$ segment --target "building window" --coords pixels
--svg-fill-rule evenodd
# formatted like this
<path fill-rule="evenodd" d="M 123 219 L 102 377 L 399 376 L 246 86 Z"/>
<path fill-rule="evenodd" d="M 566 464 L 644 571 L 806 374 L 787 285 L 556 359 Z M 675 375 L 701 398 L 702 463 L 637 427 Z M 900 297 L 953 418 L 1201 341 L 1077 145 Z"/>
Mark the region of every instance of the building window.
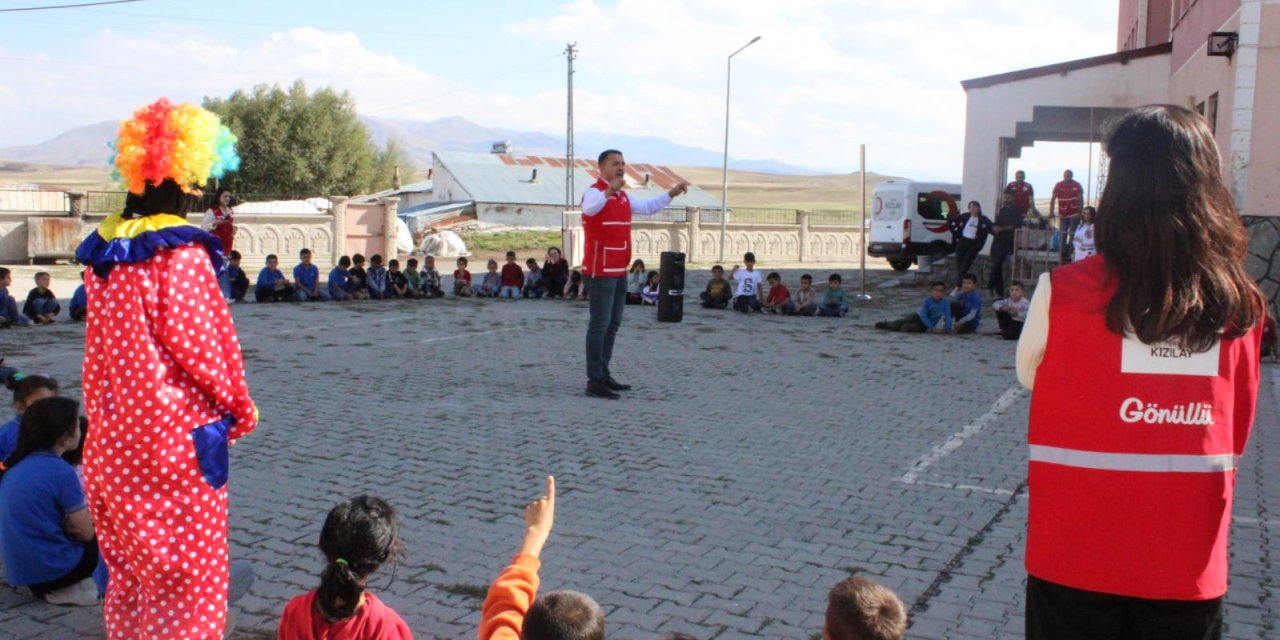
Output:
<path fill-rule="evenodd" d="M 1216 135 L 1216 123 L 1218 114 L 1219 92 L 1215 92 L 1208 97 L 1206 109 L 1204 113 L 1212 132 Z"/>

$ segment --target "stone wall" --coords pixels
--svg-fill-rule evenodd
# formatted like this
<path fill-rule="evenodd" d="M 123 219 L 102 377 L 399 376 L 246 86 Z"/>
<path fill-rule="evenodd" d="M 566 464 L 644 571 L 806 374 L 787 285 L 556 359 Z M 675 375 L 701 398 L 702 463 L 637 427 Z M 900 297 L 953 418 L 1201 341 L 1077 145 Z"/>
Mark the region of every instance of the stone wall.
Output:
<path fill-rule="evenodd" d="M 1257 280 L 1270 304 L 1272 314 L 1280 312 L 1280 216 L 1245 216 L 1244 221 L 1250 237 L 1249 253 L 1247 259 L 1247 268 L 1250 275 Z"/>

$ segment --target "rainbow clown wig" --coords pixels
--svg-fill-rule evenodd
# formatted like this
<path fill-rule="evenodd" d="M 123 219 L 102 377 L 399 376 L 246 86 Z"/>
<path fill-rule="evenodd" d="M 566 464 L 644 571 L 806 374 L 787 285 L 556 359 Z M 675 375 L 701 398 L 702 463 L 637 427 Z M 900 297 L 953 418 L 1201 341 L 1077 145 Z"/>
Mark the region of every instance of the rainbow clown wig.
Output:
<path fill-rule="evenodd" d="M 215 114 L 191 103 L 171 104 L 167 98 L 161 98 L 154 103 L 136 110 L 131 119 L 122 122 L 114 143 L 113 176 L 122 182 L 131 193 L 142 195 L 148 185 L 157 186 L 170 179 L 187 193 L 192 185 L 201 186 L 210 178 L 222 178 L 225 172 L 238 170 L 240 159 L 235 149 L 237 139 Z"/>

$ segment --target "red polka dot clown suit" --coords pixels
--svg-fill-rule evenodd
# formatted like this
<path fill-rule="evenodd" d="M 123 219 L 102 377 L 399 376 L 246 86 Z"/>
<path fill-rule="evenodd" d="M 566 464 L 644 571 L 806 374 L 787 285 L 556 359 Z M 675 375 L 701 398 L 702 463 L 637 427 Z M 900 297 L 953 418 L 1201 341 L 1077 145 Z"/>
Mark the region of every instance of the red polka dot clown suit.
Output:
<path fill-rule="evenodd" d="M 189 104 L 173 106 L 163 99 L 138 111 L 120 127 L 114 165 L 129 189 L 123 213 L 111 216 L 81 243 L 76 258 L 93 269 L 84 277 L 88 308 L 83 375 L 85 409 L 92 426 L 85 448 L 85 491 L 110 578 L 103 611 L 108 638 L 221 638 L 225 624 L 228 581 L 227 492 L 228 445 L 253 430 L 258 419 L 244 377 L 243 362 L 231 316 L 215 277 L 223 262 L 219 240 L 184 219 L 192 199 L 189 186 L 238 166 L 233 137 L 212 113 Z"/>

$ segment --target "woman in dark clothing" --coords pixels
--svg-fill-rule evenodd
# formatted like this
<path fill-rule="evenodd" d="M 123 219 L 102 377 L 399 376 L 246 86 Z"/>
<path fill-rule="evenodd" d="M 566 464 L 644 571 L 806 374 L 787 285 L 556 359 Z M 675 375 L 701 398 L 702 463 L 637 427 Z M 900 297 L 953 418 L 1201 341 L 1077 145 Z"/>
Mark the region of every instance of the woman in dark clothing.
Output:
<path fill-rule="evenodd" d="M 968 211 L 948 221 L 956 248 L 955 252 L 957 267 L 957 288 L 961 285 L 964 276 L 968 274 L 978 254 L 983 247 L 989 234 L 993 231 L 994 226 L 992 221 L 982 213 L 980 204 L 976 201 L 971 201 L 968 205 Z"/>
<path fill-rule="evenodd" d="M 559 247 L 549 247 L 542 270 L 543 282 L 547 292 L 545 297 L 562 297 L 567 280 L 569 269 L 568 262 L 563 258 Z"/>

